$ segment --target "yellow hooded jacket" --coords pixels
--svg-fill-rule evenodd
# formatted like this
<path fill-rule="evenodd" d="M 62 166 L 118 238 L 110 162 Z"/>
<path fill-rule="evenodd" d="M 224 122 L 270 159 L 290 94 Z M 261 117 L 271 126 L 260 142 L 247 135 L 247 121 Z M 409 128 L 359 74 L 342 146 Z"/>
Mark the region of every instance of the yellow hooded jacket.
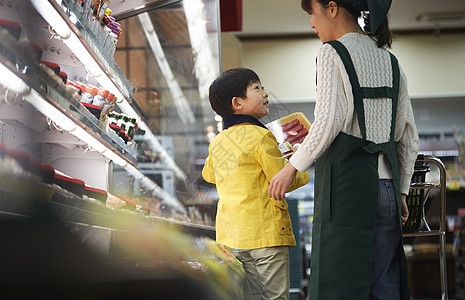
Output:
<path fill-rule="evenodd" d="M 216 241 L 233 249 L 252 249 L 277 246 L 295 246 L 296 244 L 288 211 L 288 206 L 285 200 L 274 200 L 268 193 L 269 184 L 272 178 L 287 164 L 278 148 L 278 144 L 273 134 L 268 130 L 259 126 L 244 123 L 232 126 L 218 134 L 212 141 L 209 147 L 209 155 L 206 160 L 202 173 L 203 178 L 208 182 L 215 184 L 219 195 L 216 222 Z M 288 191 L 291 191 L 308 183 L 309 177 L 308 172 L 298 172 Z"/>

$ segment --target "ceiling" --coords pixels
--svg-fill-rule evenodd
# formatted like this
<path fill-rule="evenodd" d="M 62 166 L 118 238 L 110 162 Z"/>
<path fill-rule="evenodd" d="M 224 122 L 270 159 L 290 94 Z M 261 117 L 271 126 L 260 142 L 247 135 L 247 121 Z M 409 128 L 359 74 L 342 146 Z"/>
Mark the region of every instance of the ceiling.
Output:
<path fill-rule="evenodd" d="M 390 26 L 393 31 L 443 31 L 460 30 L 465 32 L 465 0 L 393 0 L 390 12 Z M 243 31 L 236 34 L 240 36 L 289 35 L 309 34 L 313 33 L 309 26 L 310 22 L 310 18 L 308 14 L 303 11 L 300 6 L 300 0 L 243 0 Z"/>
<path fill-rule="evenodd" d="M 300 0 L 242 0 L 243 13 L 242 18 L 242 31 L 234 33 L 239 37 L 280 36 L 309 34 L 313 33 L 309 26 L 310 18 L 300 7 Z M 410 31 L 414 32 L 423 31 L 440 33 L 449 31 L 465 31 L 465 0 L 393 0 L 390 12 L 391 27 L 392 31 Z M 111 7 L 114 15 L 118 18 L 122 18 L 145 11 L 180 2 L 180 0 L 112 0 Z"/>

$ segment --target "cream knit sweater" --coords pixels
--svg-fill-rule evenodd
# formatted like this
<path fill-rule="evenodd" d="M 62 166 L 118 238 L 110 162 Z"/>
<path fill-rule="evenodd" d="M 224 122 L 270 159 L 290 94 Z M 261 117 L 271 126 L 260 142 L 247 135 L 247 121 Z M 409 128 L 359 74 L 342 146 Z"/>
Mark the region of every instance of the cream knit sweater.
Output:
<path fill-rule="evenodd" d="M 306 138 L 298 150 L 290 159 L 290 163 L 300 171 L 305 171 L 326 150 L 341 131 L 350 135 L 361 137 L 360 129 L 354 110 L 352 88 L 346 71 L 341 59 L 333 47 L 327 43 L 320 48 L 317 58 L 317 93 L 315 111 L 315 119 Z M 377 47 L 375 41 L 365 35 L 353 32 L 346 34 L 339 39 L 348 50 L 351 56 L 361 87 L 371 87 L 392 86 L 392 68 L 388 51 Z M 394 140 L 399 141 L 398 152 L 398 159 L 401 188 L 401 193 L 408 194 L 409 187 L 414 165 L 418 152 L 419 140 L 410 99 L 408 94 L 405 74 L 401 71 L 398 104 Z M 392 108 L 390 97 L 381 99 L 364 99 L 367 139 L 376 143 L 388 142 L 389 138 Z M 389 163 L 380 155 L 378 171 L 380 178 L 391 178 Z"/>

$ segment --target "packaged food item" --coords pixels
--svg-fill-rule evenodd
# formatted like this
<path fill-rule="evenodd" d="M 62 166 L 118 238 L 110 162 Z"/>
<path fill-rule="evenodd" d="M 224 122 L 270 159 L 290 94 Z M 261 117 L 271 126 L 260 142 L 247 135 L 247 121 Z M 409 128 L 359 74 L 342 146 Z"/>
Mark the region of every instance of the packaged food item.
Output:
<path fill-rule="evenodd" d="M 102 0 L 100 4 L 99 10 L 98 13 L 98 19 L 101 23 L 106 14 L 106 10 L 107 10 L 110 4 L 110 1 L 108 0 Z"/>
<path fill-rule="evenodd" d="M 78 84 L 74 83 L 73 81 L 67 80 L 66 84 L 67 90 L 68 88 L 71 94 L 75 93 L 79 96 L 81 96 L 81 90 Z"/>
<path fill-rule="evenodd" d="M 271 122 L 265 125 L 275 136 L 279 144 L 278 146 L 282 153 L 284 157 L 289 157 L 305 138 L 307 135 L 310 128 L 311 124 L 302 112 L 297 112 L 288 115 L 277 120 Z"/>
<path fill-rule="evenodd" d="M 114 94 L 110 93 L 109 93 L 106 99 L 106 101 L 102 109 L 102 116 L 105 116 L 108 112 L 111 109 L 115 106 L 116 98 Z"/>
<path fill-rule="evenodd" d="M 126 125 L 128 118 L 126 115 L 120 114 L 118 120 L 117 124 L 120 129 L 121 130 L 125 130 L 126 126 Z"/>
<path fill-rule="evenodd" d="M 120 115 L 120 117 L 118 120 L 118 125 L 120 129 L 119 133 L 118 131 L 118 136 L 125 142 L 126 142 L 130 139 L 129 138 L 126 131 L 127 130 L 126 126 L 128 121 L 128 116 L 124 115 Z"/>
<path fill-rule="evenodd" d="M 85 106 L 97 119 L 100 119 L 101 112 L 102 108 L 98 106 L 94 105 L 90 103 L 81 102 L 81 104 Z"/>
<path fill-rule="evenodd" d="M 81 97 L 81 102 L 86 103 L 92 104 L 94 100 L 95 95 L 97 95 L 98 90 L 96 87 L 89 85 L 87 86 L 86 87 L 84 91 L 83 89 L 82 99 Z"/>
<path fill-rule="evenodd" d="M 127 131 L 127 135 L 128 135 L 130 140 L 132 140 L 134 136 L 134 132 L 136 128 L 136 119 L 134 118 L 128 118 L 128 120 L 126 124 Z"/>
<path fill-rule="evenodd" d="M 103 107 L 107 101 L 107 96 L 108 98 L 109 91 L 102 88 L 97 89 L 97 93 L 94 97 L 92 104 L 101 108 L 103 108 Z"/>
<path fill-rule="evenodd" d="M 19 23 L 6 20 L 2 19 L 0 19 L 0 29 L 6 29 L 17 41 L 20 38 L 22 29 Z"/>
<path fill-rule="evenodd" d="M 67 79 L 68 77 L 66 73 L 62 71 L 60 71 L 59 74 L 59 76 L 62 80 L 65 85 L 67 83 Z"/>
<path fill-rule="evenodd" d="M 95 199 L 103 203 L 104 205 L 106 202 L 108 197 L 108 193 L 104 190 L 88 186 L 86 184 L 83 194 L 89 197 L 90 198 Z"/>
<path fill-rule="evenodd" d="M 40 64 L 47 67 L 53 71 L 58 77 L 60 73 L 60 66 L 57 64 L 52 62 L 46 61 L 40 61 Z"/>
<path fill-rule="evenodd" d="M 119 132 L 120 128 L 119 129 L 118 122 L 119 114 L 116 112 L 112 112 L 108 114 L 108 119 L 109 127 L 116 132 Z"/>
<path fill-rule="evenodd" d="M 55 172 L 54 177 L 52 181 L 52 182 L 71 192 L 80 197 L 82 197 L 85 189 L 85 182 L 79 179 L 73 178 L 57 171 L 56 169 Z"/>

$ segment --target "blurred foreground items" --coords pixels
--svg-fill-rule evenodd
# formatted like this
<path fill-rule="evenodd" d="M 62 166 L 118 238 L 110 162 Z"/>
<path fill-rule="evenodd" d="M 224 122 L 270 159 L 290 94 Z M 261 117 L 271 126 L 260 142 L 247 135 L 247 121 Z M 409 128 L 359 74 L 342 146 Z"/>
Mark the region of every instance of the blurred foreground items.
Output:
<path fill-rule="evenodd" d="M 123 210 L 114 210 L 88 198 L 78 196 L 44 181 L 25 171 L 14 161 L 4 154 L 0 159 L 0 239 L 2 243 L 0 249 L 1 281 L 2 291 L 17 298 L 104 299 L 116 298 L 135 299 L 242 299 L 244 276 L 242 266 L 228 251 L 207 237 L 186 234 L 178 224 L 154 217 Z"/>

